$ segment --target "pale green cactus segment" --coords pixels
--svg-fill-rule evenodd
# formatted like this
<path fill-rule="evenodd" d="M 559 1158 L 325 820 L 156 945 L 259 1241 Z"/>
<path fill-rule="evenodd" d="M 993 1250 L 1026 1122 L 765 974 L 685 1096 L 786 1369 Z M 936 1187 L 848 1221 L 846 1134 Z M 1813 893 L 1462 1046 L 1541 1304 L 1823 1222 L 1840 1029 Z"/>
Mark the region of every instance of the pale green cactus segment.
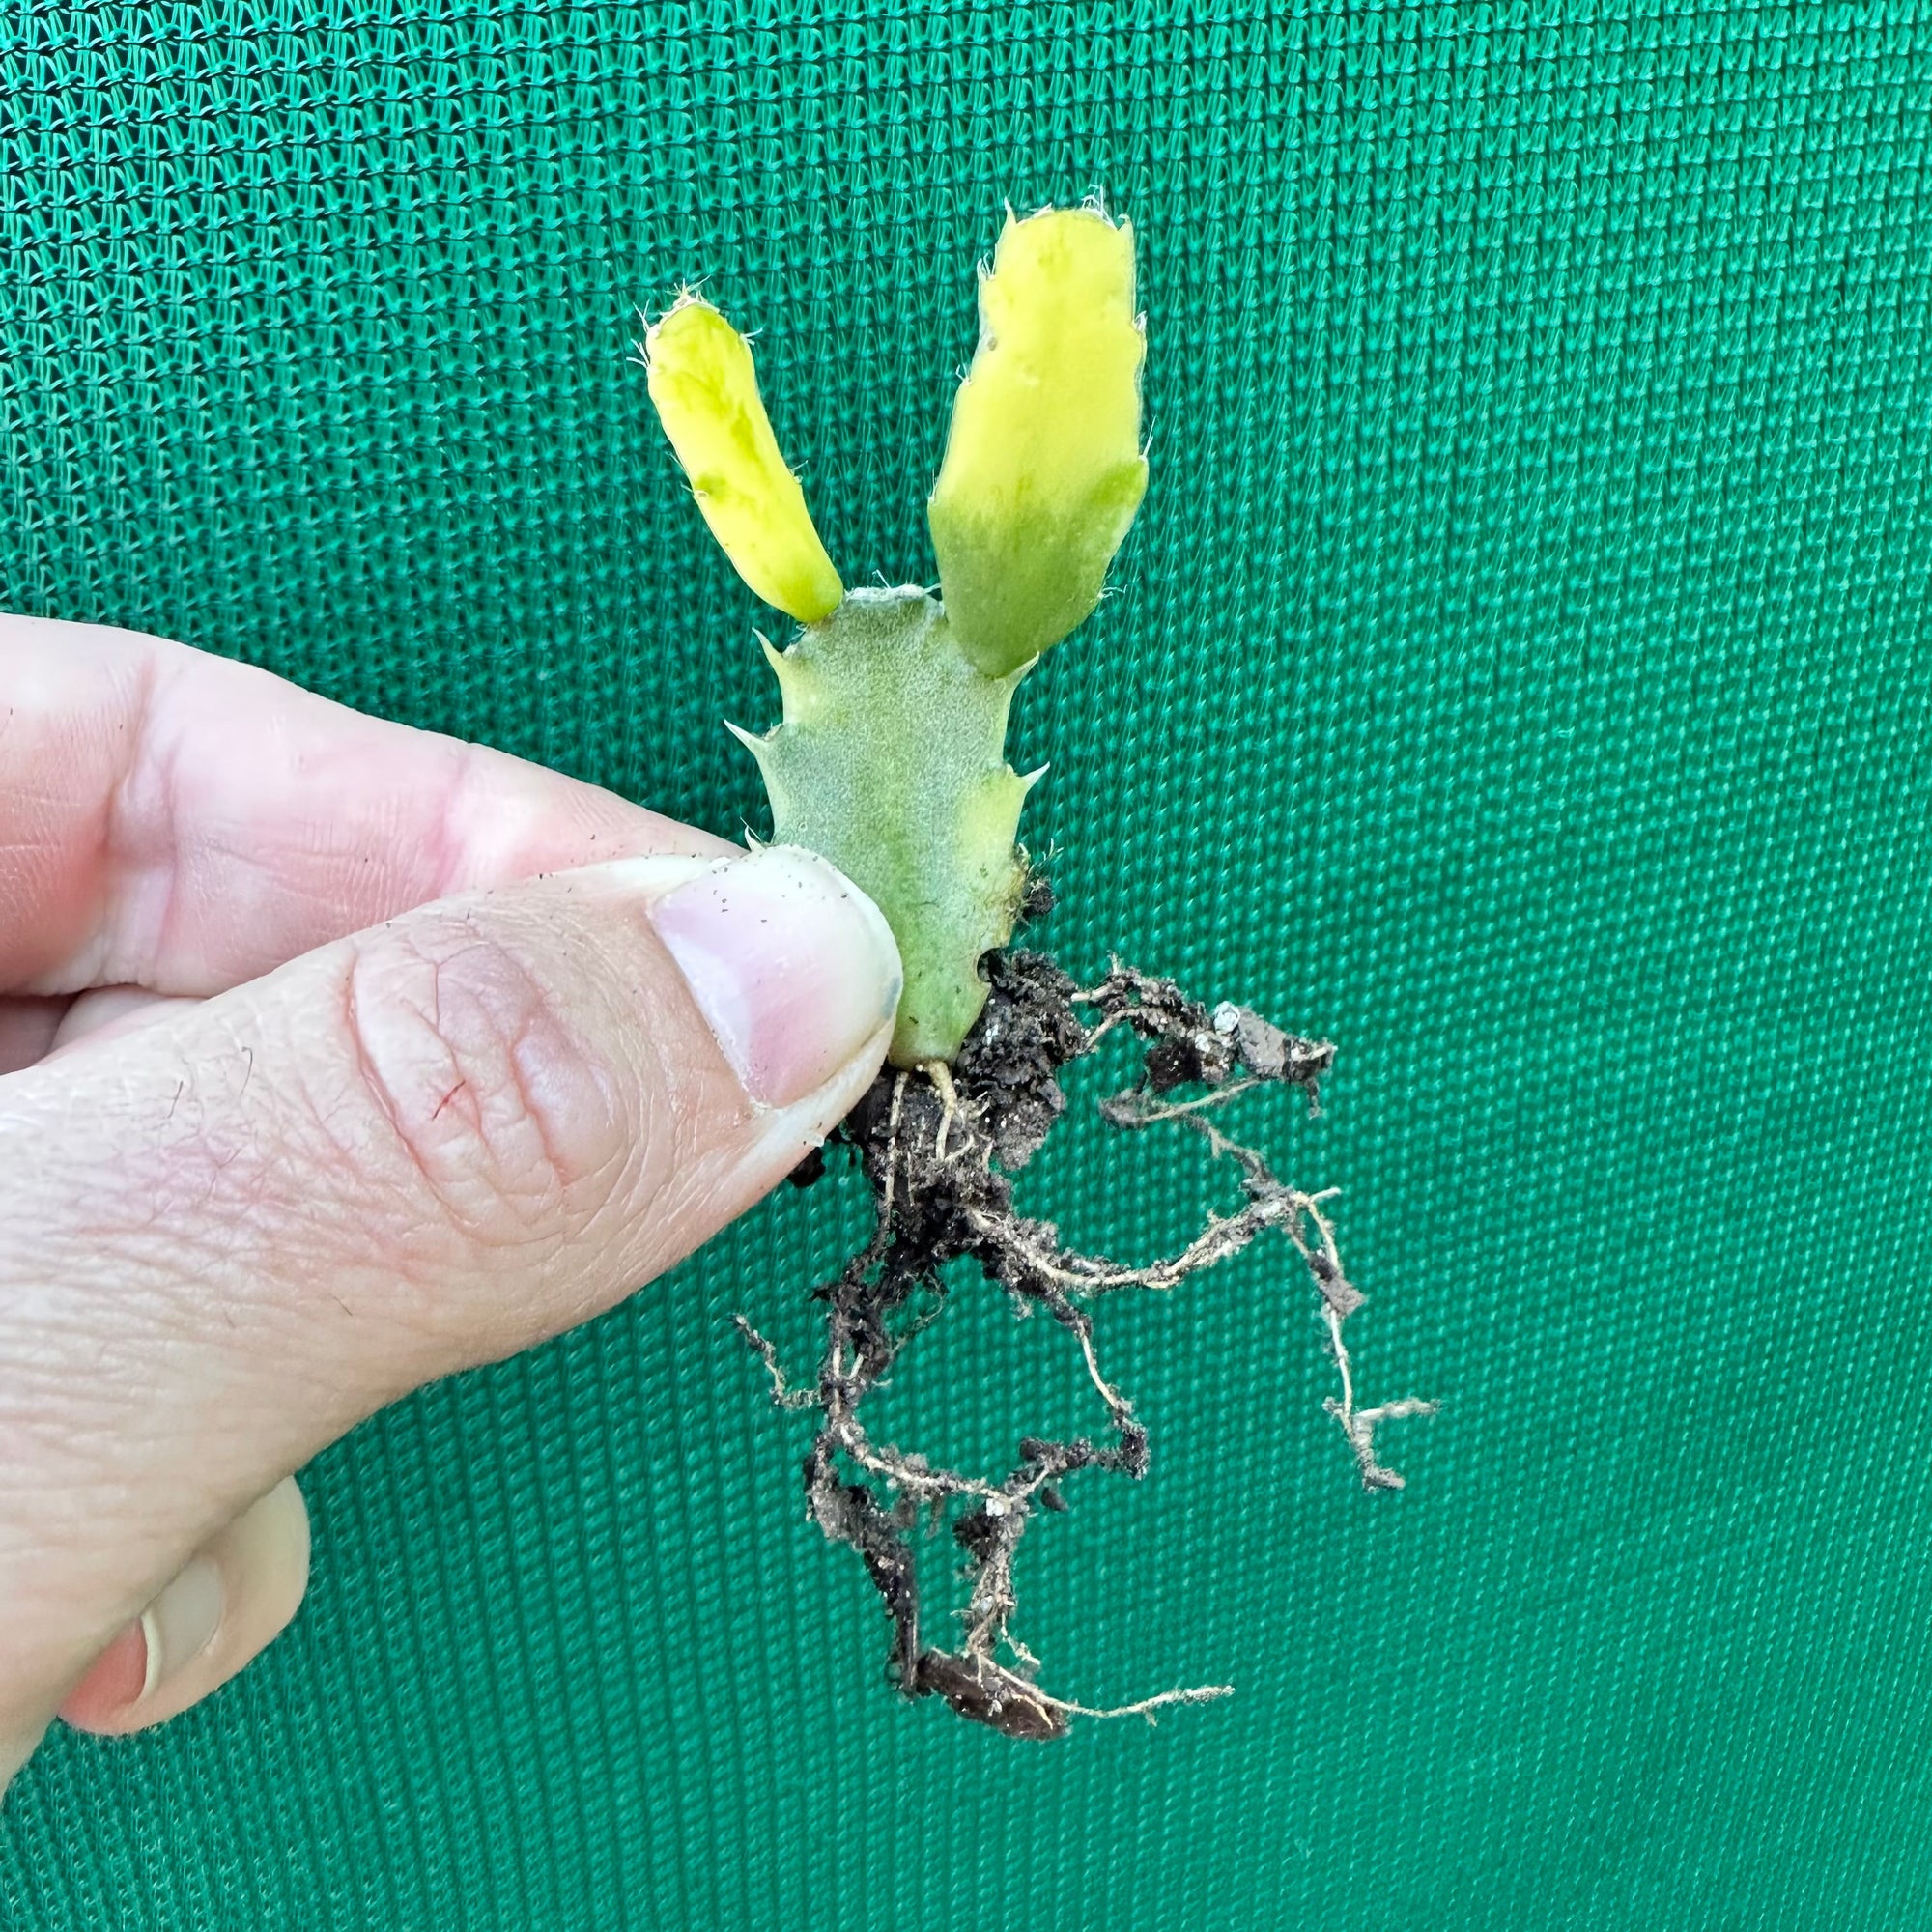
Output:
<path fill-rule="evenodd" d="M 901 1067 L 953 1058 L 987 1000 L 979 958 L 1010 939 L 1025 876 L 1014 841 L 1021 806 L 1033 780 L 1013 773 L 1002 754 L 1009 702 L 1022 670 L 989 678 L 961 655 L 941 606 L 916 589 L 851 592 L 838 610 L 772 660 L 782 693 L 783 721 L 762 739 L 746 738 L 761 768 L 773 809 L 775 838 L 809 847 L 833 861 L 879 904 L 899 944 L 905 977 L 891 1059 Z"/>
<path fill-rule="evenodd" d="M 743 580 L 758 596 L 804 623 L 814 623 L 835 610 L 844 590 L 810 519 L 799 481 L 783 461 L 760 395 L 750 345 L 716 308 L 688 295 L 647 332 L 644 348 L 649 392 L 711 531 Z"/>
<path fill-rule="evenodd" d="M 980 270 L 980 341 L 968 376 L 957 392 L 947 451 L 927 507 L 944 601 L 961 648 L 987 675 L 1004 675 L 1069 634 L 1098 603 L 1109 566 L 1145 495 L 1149 468 L 1140 445 L 1140 379 L 1146 337 L 1134 308 L 1133 230 L 1092 208 L 1043 211 L 1023 220 L 1008 219 L 990 270 Z"/>

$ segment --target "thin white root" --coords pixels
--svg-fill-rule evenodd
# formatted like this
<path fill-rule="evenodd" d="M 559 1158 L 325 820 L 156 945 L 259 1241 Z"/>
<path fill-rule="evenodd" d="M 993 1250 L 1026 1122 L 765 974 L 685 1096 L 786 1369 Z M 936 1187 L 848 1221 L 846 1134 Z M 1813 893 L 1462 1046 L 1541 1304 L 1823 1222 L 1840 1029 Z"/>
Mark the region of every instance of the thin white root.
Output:
<path fill-rule="evenodd" d="M 1233 1695 L 1235 1687 L 1229 1684 L 1172 1690 L 1128 1705 L 1107 1708 L 1089 1707 L 1037 1691 L 1032 1693 L 1038 1703 L 1067 1714 L 1102 1719 L 1141 1716 L 1151 1725 L 1156 1722 L 1155 1711 L 1176 1705 L 1207 1703 Z"/>
<path fill-rule="evenodd" d="M 1342 1335 L 1343 1315 L 1331 1304 L 1325 1304 L 1323 1311 L 1342 1384 L 1342 1400 L 1324 1399 L 1323 1409 L 1340 1423 L 1357 1460 L 1364 1489 L 1405 1489 L 1405 1478 L 1376 1459 L 1373 1439 L 1375 1428 L 1384 1421 L 1438 1414 L 1439 1403 L 1411 1397 L 1358 1411 L 1354 1406 L 1350 1362 Z"/>

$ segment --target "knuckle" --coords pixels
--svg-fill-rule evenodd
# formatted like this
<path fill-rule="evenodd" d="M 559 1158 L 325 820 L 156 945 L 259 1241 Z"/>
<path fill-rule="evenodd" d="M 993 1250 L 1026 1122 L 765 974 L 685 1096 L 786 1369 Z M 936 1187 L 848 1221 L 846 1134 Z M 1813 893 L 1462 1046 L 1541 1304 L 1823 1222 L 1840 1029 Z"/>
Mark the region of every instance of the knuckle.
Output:
<path fill-rule="evenodd" d="M 568 1238 L 609 1196 L 625 1162 L 630 1137 L 617 1084 L 610 1068 L 560 1012 L 553 993 L 513 949 L 465 917 L 451 917 L 390 929 L 354 952 L 345 983 L 345 1017 L 355 1066 L 378 1118 L 378 1136 L 412 1195 L 427 1192 L 444 1223 L 470 1243 L 489 1248 L 554 1246 Z"/>

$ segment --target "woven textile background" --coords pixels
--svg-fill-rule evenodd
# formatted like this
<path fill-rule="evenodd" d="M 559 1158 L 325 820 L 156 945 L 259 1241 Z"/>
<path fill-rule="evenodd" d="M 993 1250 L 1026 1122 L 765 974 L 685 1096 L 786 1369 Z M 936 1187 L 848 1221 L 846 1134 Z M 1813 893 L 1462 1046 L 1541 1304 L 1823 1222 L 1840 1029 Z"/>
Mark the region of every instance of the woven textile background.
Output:
<path fill-rule="evenodd" d="M 808 1288 L 861 1213 L 850 1182 L 785 1197 L 594 1327 L 385 1413 L 307 1471 L 318 1554 L 309 1605 L 269 1657 L 201 1710 L 139 1741 L 51 1740 L 0 1814 L 0 1918 L 10 1929 L 751 1928 L 887 1932 L 1909 1927 L 1932 1913 L 1932 1319 L 1928 668 L 1932 14 L 1896 5 L 1379 4 L 447 0 L 10 1 L 0 18 L 1 606 L 141 627 L 252 659 L 355 706 L 486 740 L 730 832 L 759 810 L 754 773 L 720 724 L 775 715 L 751 601 L 692 514 L 628 356 L 635 314 L 693 277 L 758 338 L 771 410 L 848 582 L 930 576 L 922 507 L 999 211 L 1102 190 L 1141 235 L 1154 484 L 1105 611 L 1021 693 L 1015 757 L 1054 763 L 1026 821 L 1065 897 L 1046 937 L 1080 971 L 1114 949 L 1342 1043 L 1322 1120 L 1265 1126 L 1302 1185 L 1337 1185 L 1365 1394 L 1443 1400 L 1385 1438 L 1406 1492 L 1358 1493 L 1306 1284 L 1264 1250 L 1168 1299 L 1109 1305 L 1104 1342 L 1155 1434 L 1144 1485 L 1091 1479 L 1027 1542 L 1024 1626 L 1061 1691 L 1097 1702 L 1225 1679 L 1231 1702 L 1022 1747 L 883 1689 L 884 1624 L 855 1562 L 801 1520 L 798 1422 L 773 1414 L 726 1317 L 742 1306 L 802 1355 Z M 892 1398 L 943 1449 L 992 1456 L 1025 1426 L 1085 1414 L 1053 1335 L 980 1295 L 933 1332 Z M 1188 1146 L 1119 1146 L 1083 1124 L 1027 1175 L 1024 1200 L 1122 1254 L 1176 1236 L 1216 1194 Z"/>

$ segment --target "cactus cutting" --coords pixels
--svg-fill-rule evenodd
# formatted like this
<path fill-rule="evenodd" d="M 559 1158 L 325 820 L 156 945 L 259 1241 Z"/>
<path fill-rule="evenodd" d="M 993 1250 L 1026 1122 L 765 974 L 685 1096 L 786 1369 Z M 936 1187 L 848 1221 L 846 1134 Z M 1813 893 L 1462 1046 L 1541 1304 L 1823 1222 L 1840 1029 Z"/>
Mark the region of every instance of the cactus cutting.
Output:
<path fill-rule="evenodd" d="M 783 697 L 783 721 L 765 738 L 744 736 L 766 780 L 777 841 L 802 844 L 833 860 L 880 905 L 898 941 L 907 977 L 892 1057 L 901 1067 L 952 1060 L 987 999 L 978 961 L 1011 936 L 1024 884 L 1015 833 L 1028 785 L 1003 755 L 1010 697 L 1029 667 L 1092 612 L 1146 489 L 1147 463 L 1138 443 L 1143 330 L 1133 307 L 1132 229 L 1083 209 L 1010 223 L 981 286 L 982 340 L 954 406 L 947 453 L 928 506 L 944 601 L 916 588 L 843 593 L 766 419 L 748 345 L 714 308 L 687 298 L 651 330 L 645 348 L 651 394 L 709 526 L 747 584 L 804 627 L 785 653 L 766 647 Z"/>
<path fill-rule="evenodd" d="M 1018 683 L 1093 612 L 1148 488 L 1140 417 L 1146 326 L 1136 311 L 1133 229 L 1091 205 L 1009 218 L 980 282 L 980 341 L 954 399 L 946 454 L 927 504 L 938 588 L 845 589 L 766 418 L 750 344 L 715 307 L 686 295 L 649 330 L 643 348 L 650 395 L 706 523 L 748 587 L 799 626 L 782 651 L 766 642 L 782 714 L 764 736 L 738 731 L 763 775 L 775 841 L 809 847 L 834 862 L 878 904 L 898 942 L 906 979 L 887 1068 L 833 1140 L 855 1153 L 874 1201 L 871 1238 L 815 1296 L 825 1309 L 826 1350 L 813 1378 L 794 1381 L 770 1342 L 740 1317 L 781 1407 L 817 1415 L 805 1481 L 811 1515 L 827 1536 L 857 1550 L 890 1615 L 893 1683 L 1014 1738 L 1059 1738 L 1076 1716 L 1144 1715 L 1226 1694 L 1230 1686 L 1165 1689 L 1120 1708 L 1099 1711 L 1043 1689 L 1039 1662 L 1014 1634 L 1013 1552 L 1037 1514 L 1067 1508 L 1066 1478 L 1085 1468 L 1144 1475 L 1151 1445 L 1130 1401 L 1101 1370 L 1094 1311 L 1108 1294 L 1137 1287 L 1170 1289 L 1277 1230 L 1301 1257 L 1342 1388 L 1328 1403 L 1370 1490 L 1402 1486 L 1374 1448 L 1378 1424 L 1434 1409 L 1416 1399 L 1360 1407 L 1342 1327 L 1363 1299 L 1343 1273 L 1326 1195 L 1298 1192 L 1212 1121 L 1222 1103 L 1261 1086 L 1299 1087 L 1311 1106 L 1334 1047 L 1290 1034 L 1231 1001 L 1210 1006 L 1120 961 L 1085 985 L 1040 952 L 1012 946 L 1016 927 L 1048 912 L 1053 895 L 1017 840 L 1029 787 L 1005 753 L 1009 709 Z M 959 1471 L 871 1436 L 860 1412 L 867 1397 L 954 1293 L 942 1271 L 958 1259 L 1071 1336 L 1106 1422 L 1102 1436 L 1020 1435 L 1008 1471 Z M 1052 1222 L 1018 1211 L 1013 1181 L 1065 1110 L 1062 1071 L 1119 1029 L 1137 1042 L 1133 1084 L 1099 1104 L 1107 1124 L 1129 1133 L 1166 1124 L 1198 1137 L 1237 1179 L 1242 1201 L 1177 1254 L 1134 1266 L 1065 1247 Z M 919 1550 L 940 1522 L 964 1559 L 967 1591 L 954 1636 L 938 1644 Z"/>

